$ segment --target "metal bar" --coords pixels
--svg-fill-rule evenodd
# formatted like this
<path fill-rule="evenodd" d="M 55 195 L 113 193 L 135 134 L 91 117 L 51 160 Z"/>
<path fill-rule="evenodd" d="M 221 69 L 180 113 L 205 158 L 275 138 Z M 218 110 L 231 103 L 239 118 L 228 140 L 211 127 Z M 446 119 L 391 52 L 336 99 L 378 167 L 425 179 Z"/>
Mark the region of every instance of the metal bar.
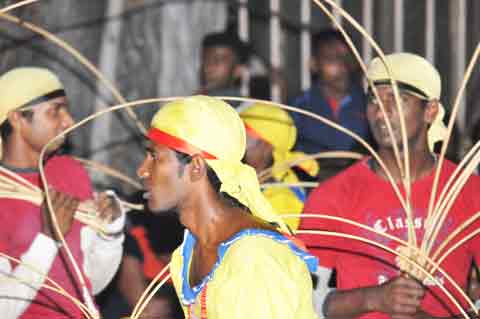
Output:
<path fill-rule="evenodd" d="M 369 34 L 373 36 L 373 25 L 374 21 L 373 14 L 373 0 L 364 0 L 362 8 L 362 16 L 363 24 L 366 30 Z M 368 41 L 367 41 L 365 37 L 362 37 L 362 57 L 365 62 L 369 62 L 372 58 L 372 48 Z"/>
<path fill-rule="evenodd" d="M 394 15 L 393 13 L 394 19 L 394 51 L 397 52 L 403 51 L 403 46 L 404 24 L 404 1 L 402 0 L 395 0 L 394 3 Z"/>
<path fill-rule="evenodd" d="M 249 40 L 249 16 L 248 9 L 247 4 L 248 6 L 248 0 L 239 0 L 238 13 L 238 34 L 239 38 L 246 42 L 250 41 Z M 240 92 L 242 96 L 249 96 L 249 88 L 250 76 L 248 67 L 245 67 L 242 73 L 241 79 L 241 83 Z"/>
<path fill-rule="evenodd" d="M 302 0 L 301 5 L 301 22 L 302 26 L 301 37 L 301 87 L 303 91 L 308 89 L 311 85 L 310 60 L 311 54 L 311 34 L 309 26 L 311 22 L 311 0 Z"/>
<path fill-rule="evenodd" d="M 336 20 L 338 21 L 341 26 L 342 24 L 342 17 L 338 11 L 337 10 L 333 10 L 333 14 Z M 335 0 L 335 1 L 339 7 L 342 7 L 342 0 Z"/>
<path fill-rule="evenodd" d="M 435 30 L 436 32 L 435 23 L 435 10 L 436 8 L 434 0 L 426 0 L 426 15 L 425 38 L 425 53 L 426 59 L 430 61 L 433 65 L 435 62 Z"/>
<path fill-rule="evenodd" d="M 466 0 L 458 0 L 457 1 L 449 2 L 450 8 L 449 12 L 450 16 L 449 15 L 451 30 L 451 39 L 454 39 L 454 49 L 451 56 L 452 61 L 451 64 L 451 74 L 450 78 L 452 91 L 451 97 L 455 96 L 461 84 L 464 74 L 466 66 Z M 456 119 L 458 128 L 461 136 L 465 133 L 466 127 L 466 103 L 465 99 L 462 99 L 458 115 Z"/>
<path fill-rule="evenodd" d="M 279 13 L 280 13 L 280 0 L 270 0 L 270 56 L 271 60 L 272 72 L 276 72 L 280 70 L 282 61 L 281 60 L 281 29 Z M 280 87 L 278 83 L 272 82 L 271 85 L 271 97 L 273 101 L 280 102 L 281 96 Z"/>

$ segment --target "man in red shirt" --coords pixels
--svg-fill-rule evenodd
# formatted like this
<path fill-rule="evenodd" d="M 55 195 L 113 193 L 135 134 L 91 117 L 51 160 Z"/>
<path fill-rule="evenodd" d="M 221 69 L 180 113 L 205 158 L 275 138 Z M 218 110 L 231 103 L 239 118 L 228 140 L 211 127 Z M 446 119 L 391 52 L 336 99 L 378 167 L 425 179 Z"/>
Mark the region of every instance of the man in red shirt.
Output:
<path fill-rule="evenodd" d="M 426 280 L 421 284 L 408 276 L 402 275 L 395 255 L 375 246 L 358 241 L 331 236 L 303 235 L 303 239 L 320 261 L 322 277 L 314 294 L 322 301 L 322 313 L 329 318 L 420 318 L 447 317 L 458 315 L 459 311 L 432 280 Z M 441 86 L 440 76 L 435 68 L 423 58 L 412 54 L 398 53 L 387 56 L 387 63 L 398 84 L 402 103 L 410 154 L 411 188 L 411 203 L 413 215 L 413 226 L 420 244 L 424 235 L 427 210 L 438 158 L 433 154 L 433 144 L 442 137 L 444 127 L 442 121 L 444 111 L 439 101 Z M 304 213 L 336 215 L 369 226 L 378 231 L 406 240 L 408 228 L 406 214 L 384 172 L 373 158 L 366 158 L 315 189 L 307 200 Z M 401 174 L 395 159 L 392 140 L 386 126 L 386 120 L 371 89 L 368 95 L 367 117 L 374 137 L 378 145 L 378 153 L 401 189 Z M 480 210 L 480 202 L 476 193 L 480 186 L 478 176 L 471 176 L 446 218 L 433 247 L 433 252 L 443 240 L 467 219 Z M 396 106 L 390 79 L 382 62 L 377 57 L 368 68 L 367 76 L 375 86 L 392 126 L 394 136 L 401 154 L 404 150 L 401 144 L 400 116 Z M 458 248 L 443 261 L 441 266 L 461 288 L 466 289 L 468 273 L 472 258 L 478 258 L 479 239 L 474 238 Z M 333 231 L 356 235 L 396 249 L 400 244 L 383 236 L 349 224 L 322 219 L 307 218 L 302 221 L 300 229 L 315 229 Z M 451 292 L 466 310 L 467 305 L 443 274 L 436 272 L 432 275 Z M 447 160 L 442 167 L 439 184 L 440 190 L 457 167 Z M 337 271 L 337 290 L 327 290 L 325 276 L 330 274 L 333 268 Z M 457 240 L 479 227 L 476 222 L 458 236 Z"/>
<path fill-rule="evenodd" d="M 39 206 L 25 200 L 1 196 L 0 201 L 0 252 L 21 260 L 21 265 L 0 257 L 0 312 L 2 318 L 25 318 L 46 319 L 83 318 L 81 311 L 70 299 L 43 287 L 47 276 L 61 286 L 68 294 L 86 304 L 92 313 L 97 313 L 92 296 L 104 289 L 115 273 L 121 260 L 125 215 L 120 206 L 115 204 L 101 194 L 95 208 L 103 218 L 114 220 L 106 226 L 106 233 L 102 235 L 73 218 L 79 203 L 93 198 L 93 190 L 87 172 L 79 163 L 70 157 L 54 155 L 64 141 L 60 140 L 50 147 L 44 168 L 55 214 L 60 229 L 80 269 L 85 284 L 81 283 L 72 264 L 58 242 L 59 238 L 53 227 L 49 211 L 46 205 Z M 46 69 L 33 67 L 23 67 L 11 70 L 0 77 L 0 129 L 2 144 L 1 166 L 34 185 L 42 188 L 38 170 L 41 150 L 51 139 L 74 124 L 68 109 L 69 105 L 63 86 L 55 74 Z M 34 272 L 28 265 L 33 266 L 39 272 Z"/>

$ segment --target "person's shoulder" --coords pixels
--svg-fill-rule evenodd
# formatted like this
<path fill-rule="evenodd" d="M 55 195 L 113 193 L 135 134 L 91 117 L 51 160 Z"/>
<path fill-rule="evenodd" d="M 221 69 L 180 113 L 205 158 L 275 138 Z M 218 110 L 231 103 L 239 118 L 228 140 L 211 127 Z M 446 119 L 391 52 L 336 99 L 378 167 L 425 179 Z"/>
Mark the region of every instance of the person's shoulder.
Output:
<path fill-rule="evenodd" d="M 251 234 L 242 236 L 232 244 L 228 249 L 228 258 L 232 261 L 242 260 L 245 262 L 256 264 L 262 264 L 266 262 L 285 263 L 285 265 L 304 263 L 299 257 L 295 255 L 292 249 L 288 244 L 288 240 L 282 235 L 274 231 L 267 231 L 252 229 L 245 230 Z"/>

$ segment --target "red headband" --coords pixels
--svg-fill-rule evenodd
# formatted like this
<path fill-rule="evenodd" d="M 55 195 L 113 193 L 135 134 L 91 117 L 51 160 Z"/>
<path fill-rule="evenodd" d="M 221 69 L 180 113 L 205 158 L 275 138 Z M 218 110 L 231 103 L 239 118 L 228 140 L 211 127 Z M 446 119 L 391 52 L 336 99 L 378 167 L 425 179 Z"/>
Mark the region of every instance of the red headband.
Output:
<path fill-rule="evenodd" d="M 157 144 L 163 145 L 180 152 L 187 154 L 191 156 L 197 154 L 201 155 L 205 159 L 218 159 L 209 153 L 198 148 L 179 138 L 152 127 L 149 130 L 147 134 L 148 138 Z"/>
<path fill-rule="evenodd" d="M 247 134 L 252 136 L 253 137 L 257 138 L 269 144 L 272 144 L 267 140 L 263 137 L 263 136 L 250 126 L 244 122 L 244 124 Z"/>

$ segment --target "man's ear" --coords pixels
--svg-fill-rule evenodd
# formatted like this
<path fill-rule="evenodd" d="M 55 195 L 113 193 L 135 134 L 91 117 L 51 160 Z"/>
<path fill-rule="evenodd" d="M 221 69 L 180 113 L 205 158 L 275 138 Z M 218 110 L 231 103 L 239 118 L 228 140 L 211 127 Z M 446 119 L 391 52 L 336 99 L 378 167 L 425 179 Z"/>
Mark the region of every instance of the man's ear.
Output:
<path fill-rule="evenodd" d="M 434 120 L 436 116 L 439 111 L 439 101 L 437 100 L 432 100 L 427 103 L 426 108 L 424 114 L 424 121 L 429 124 L 431 124 Z"/>
<path fill-rule="evenodd" d="M 13 130 L 17 130 L 20 128 L 21 124 L 21 122 L 23 119 L 22 115 L 17 111 L 12 111 L 7 115 L 7 119 L 13 129 Z"/>
<path fill-rule="evenodd" d="M 200 180 L 206 176 L 207 174 L 207 164 L 204 158 L 201 157 L 201 156 L 197 154 L 192 156 L 192 160 L 191 161 L 188 165 L 189 169 L 189 173 L 190 179 L 192 182 L 196 182 Z"/>

